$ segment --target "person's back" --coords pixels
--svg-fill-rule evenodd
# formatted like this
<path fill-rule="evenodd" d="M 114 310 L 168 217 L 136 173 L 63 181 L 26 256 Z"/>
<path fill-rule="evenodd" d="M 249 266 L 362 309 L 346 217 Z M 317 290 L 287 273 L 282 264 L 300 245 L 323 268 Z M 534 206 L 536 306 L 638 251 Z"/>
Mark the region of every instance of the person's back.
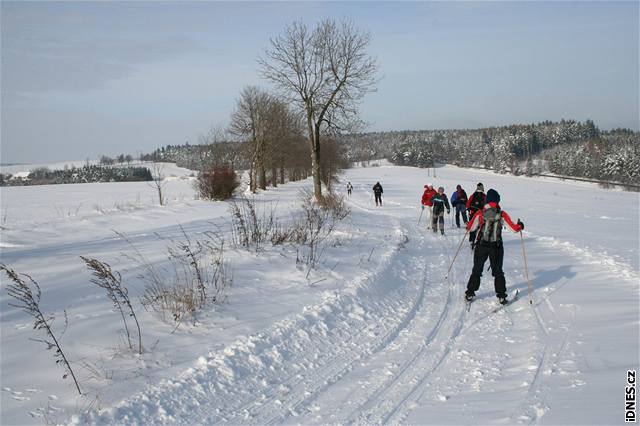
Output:
<path fill-rule="evenodd" d="M 469 220 L 479 211 L 483 209 L 485 202 L 486 196 L 484 193 L 484 188 L 482 183 L 478 183 L 476 191 L 469 197 L 467 201 L 466 208 L 469 213 Z M 469 240 L 471 244 L 472 250 L 475 246 L 476 240 L 476 232 L 478 232 L 474 230 L 469 233 Z"/>
<path fill-rule="evenodd" d="M 379 205 L 382 206 L 382 200 L 381 196 L 383 192 L 383 189 L 379 181 L 373 186 L 373 190 L 375 198 L 375 203 L 377 207 Z"/>
<path fill-rule="evenodd" d="M 465 295 L 467 301 L 473 300 L 476 291 L 478 291 L 485 262 L 489 259 L 494 282 L 495 291 L 500 303 L 507 303 L 507 297 L 506 282 L 502 266 L 503 265 L 504 251 L 502 239 L 502 227 L 505 222 L 513 232 L 518 232 L 524 229 L 524 224 L 519 220 L 514 224 L 508 214 L 500 209 L 500 196 L 497 191 L 490 189 L 486 196 L 486 203 L 482 210 L 477 211 L 467 224 L 467 230 L 479 233 L 474 255 L 474 263 L 471 275 L 467 284 Z"/>
<path fill-rule="evenodd" d="M 460 216 L 462 216 L 464 224 L 468 223 L 466 211 L 466 206 L 468 199 L 466 192 L 462 189 L 461 185 L 457 184 L 456 191 L 452 195 L 451 200 L 452 206 L 455 210 L 455 218 L 457 227 L 460 228 Z"/>
<path fill-rule="evenodd" d="M 472 195 L 472 196 L 468 198 L 466 206 L 469 211 L 471 216 L 477 211 L 483 208 L 485 201 L 486 196 L 484 193 L 484 188 L 482 183 L 478 183 L 476 191 Z"/>

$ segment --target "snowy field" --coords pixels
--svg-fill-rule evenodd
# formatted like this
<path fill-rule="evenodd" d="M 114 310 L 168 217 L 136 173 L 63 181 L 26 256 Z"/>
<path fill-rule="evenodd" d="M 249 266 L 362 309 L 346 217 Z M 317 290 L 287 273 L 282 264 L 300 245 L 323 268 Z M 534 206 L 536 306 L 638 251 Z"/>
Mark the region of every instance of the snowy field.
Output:
<path fill-rule="evenodd" d="M 130 259 L 131 245 L 113 232 L 125 233 L 129 241 L 152 262 L 165 263 L 167 240 L 181 237 L 181 228 L 194 239 L 213 229 L 228 233 L 230 218 L 227 203 L 197 201 L 187 173 L 178 173 L 167 183 L 168 206 L 157 206 L 154 190 L 145 183 L 116 183 L 0 188 L 1 218 L 0 261 L 19 272 L 29 273 L 42 287 L 42 309 L 57 316 L 55 326 L 61 329 L 63 310 L 68 313 L 69 327 L 62 340 L 86 395 L 81 398 L 42 344 L 29 339 L 42 338 L 26 314 L 10 305 L 2 276 L 1 311 L 1 424 L 40 424 L 44 422 L 107 424 L 396 424 L 624 424 L 624 390 L 628 369 L 638 370 L 640 321 L 639 194 L 599 189 L 596 185 L 508 176 L 447 166 L 437 169 L 437 179 L 419 168 L 384 166 L 348 169 L 341 177 L 341 189 L 351 180 L 355 191 L 348 201 L 352 213 L 324 245 L 318 265 L 313 271 L 296 262 L 296 246 L 265 246 L 262 251 L 234 249 L 227 253 L 233 273 L 233 286 L 226 302 L 200 314 L 197 325 L 184 323 L 176 329 L 140 307 L 140 266 Z M 530 277 L 533 282 L 533 304 L 529 305 L 519 235 L 505 231 L 505 271 L 509 292 L 520 290 L 519 300 L 497 312 L 490 272 L 486 272 L 476 301 L 467 312 L 462 298 L 472 263 L 472 252 L 465 243 L 447 281 L 444 277 L 464 232 L 448 224 L 446 237 L 428 232 L 424 218 L 418 225 L 420 195 L 425 182 L 445 187 L 449 195 L 459 182 L 470 194 L 478 181 L 501 192 L 503 209 L 526 224 L 524 235 Z M 93 285 L 79 255 L 97 257 L 121 272 L 140 318 L 145 352 L 139 357 L 123 347 L 121 321 L 103 291 Z M 312 185 L 309 181 L 285 185 L 255 196 L 258 206 L 275 206 L 284 221 L 300 208 L 299 191 Z M 384 208 L 373 207 L 371 188 L 377 180 L 384 186 Z"/>

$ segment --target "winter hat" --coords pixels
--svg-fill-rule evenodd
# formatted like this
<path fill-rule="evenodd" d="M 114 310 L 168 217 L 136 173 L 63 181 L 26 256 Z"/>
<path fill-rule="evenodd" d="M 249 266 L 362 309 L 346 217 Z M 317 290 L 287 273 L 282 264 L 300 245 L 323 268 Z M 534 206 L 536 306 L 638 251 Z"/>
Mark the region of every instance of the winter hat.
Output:
<path fill-rule="evenodd" d="M 457 190 L 461 189 L 461 185 L 458 184 L 456 187 L 456 189 L 459 189 Z"/>
<path fill-rule="evenodd" d="M 482 183 L 478 183 L 477 186 L 477 190 L 484 191 L 484 187 Z"/>
<path fill-rule="evenodd" d="M 486 195 L 485 203 L 492 203 L 490 202 L 499 203 L 500 201 L 500 197 L 499 193 L 495 190 L 493 189 L 489 189 Z"/>

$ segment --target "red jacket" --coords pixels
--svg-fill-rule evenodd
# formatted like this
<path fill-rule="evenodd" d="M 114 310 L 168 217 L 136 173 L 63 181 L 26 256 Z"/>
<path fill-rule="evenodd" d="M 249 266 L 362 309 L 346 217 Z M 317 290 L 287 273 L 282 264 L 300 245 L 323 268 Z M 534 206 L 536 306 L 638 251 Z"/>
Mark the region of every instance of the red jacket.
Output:
<path fill-rule="evenodd" d="M 432 189 L 426 189 L 423 194 L 421 201 L 422 204 L 428 206 L 432 206 L 432 202 L 431 199 L 437 192 L 435 189 L 431 188 Z"/>
<path fill-rule="evenodd" d="M 478 210 L 469 221 L 466 226 L 467 231 L 473 231 L 481 227 L 484 222 L 483 210 Z M 501 211 L 501 215 L 504 220 L 513 232 L 518 232 L 522 230 L 521 226 L 513 223 L 510 217 L 505 211 Z M 492 202 L 485 205 L 484 209 L 498 207 L 497 203 Z"/>

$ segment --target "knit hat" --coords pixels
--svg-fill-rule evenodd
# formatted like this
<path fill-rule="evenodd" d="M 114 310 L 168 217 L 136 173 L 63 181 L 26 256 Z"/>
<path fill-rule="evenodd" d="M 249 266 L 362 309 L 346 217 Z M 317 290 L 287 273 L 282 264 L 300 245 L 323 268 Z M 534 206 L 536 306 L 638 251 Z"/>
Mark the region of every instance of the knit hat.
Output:
<path fill-rule="evenodd" d="M 482 183 L 478 183 L 477 186 L 477 190 L 484 191 L 484 187 Z"/>
<path fill-rule="evenodd" d="M 499 193 L 495 190 L 493 189 L 489 189 L 486 195 L 485 203 L 487 203 L 487 204 L 491 202 L 498 203 L 500 202 L 500 197 Z"/>

